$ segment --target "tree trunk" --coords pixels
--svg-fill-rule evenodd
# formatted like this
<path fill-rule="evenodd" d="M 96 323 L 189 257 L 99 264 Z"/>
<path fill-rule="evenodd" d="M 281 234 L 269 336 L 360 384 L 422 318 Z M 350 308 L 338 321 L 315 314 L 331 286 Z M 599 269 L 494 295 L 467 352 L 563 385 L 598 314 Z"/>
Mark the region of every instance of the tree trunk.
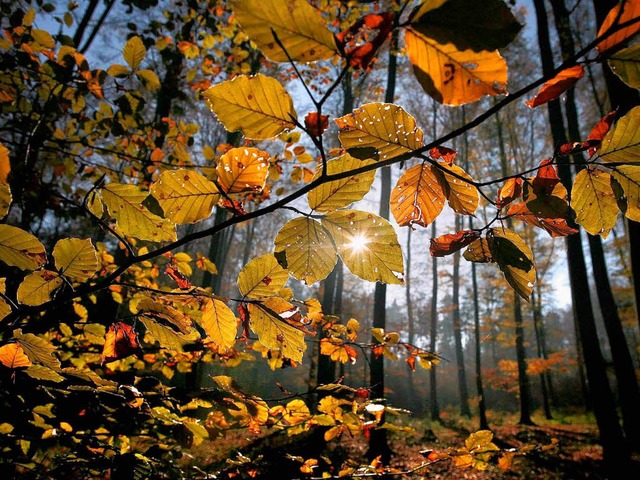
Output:
<path fill-rule="evenodd" d="M 583 349 L 587 376 L 592 404 L 598 427 L 603 451 L 604 466 L 607 472 L 626 471 L 630 466 L 630 452 L 617 416 L 612 392 L 606 373 L 605 365 L 600 348 L 591 302 L 585 298 L 589 291 L 588 279 L 581 242 L 579 235 L 569 235 L 567 241 L 568 263 L 574 309 Z M 546 10 L 543 0 L 534 0 L 538 30 L 538 36 L 543 72 L 549 76 L 554 69 Z M 559 100 L 548 102 L 549 118 L 554 144 L 562 144 L 567 143 Z M 558 166 L 559 174 L 564 185 L 569 191 L 572 183 L 570 166 L 562 160 Z"/>
<path fill-rule="evenodd" d="M 438 310 L 438 261 L 437 257 L 431 257 L 432 263 L 432 286 L 430 310 L 430 331 L 429 335 L 430 341 L 429 348 L 432 353 L 435 353 L 437 344 Z M 437 392 L 437 366 L 433 365 L 430 370 L 430 381 L 429 385 L 430 393 L 430 412 L 431 420 L 441 423 Z M 431 237 L 436 238 L 437 234 L 436 219 L 431 223 Z"/>
<path fill-rule="evenodd" d="M 537 354 L 539 358 L 548 359 L 544 337 L 544 325 L 542 319 L 540 290 L 538 282 L 536 289 L 532 292 L 531 301 L 533 314 L 534 328 L 536 340 Z M 547 369 L 539 375 L 541 387 L 544 413 L 547 420 L 553 420 L 551 410 L 548 385 L 552 384 Z"/>
<path fill-rule="evenodd" d="M 413 307 L 411 295 L 411 246 L 412 230 L 410 227 L 407 232 L 406 257 L 405 290 L 406 297 L 407 315 L 408 343 L 414 346 L 415 340 L 415 331 Z M 413 372 L 412 368 L 407 363 L 407 383 L 408 397 L 406 403 L 406 408 L 413 411 L 417 415 L 422 415 L 422 402 L 419 398 L 415 386 Z"/>

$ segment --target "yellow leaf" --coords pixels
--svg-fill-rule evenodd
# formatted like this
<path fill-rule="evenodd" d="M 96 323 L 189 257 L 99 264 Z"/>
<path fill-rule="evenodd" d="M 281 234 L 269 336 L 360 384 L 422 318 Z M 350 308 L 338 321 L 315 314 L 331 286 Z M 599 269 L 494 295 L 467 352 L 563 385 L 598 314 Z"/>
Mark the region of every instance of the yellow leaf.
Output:
<path fill-rule="evenodd" d="M 609 58 L 608 62 L 611 69 L 620 79 L 628 85 L 636 89 L 640 88 L 640 45 L 634 45 L 634 46 L 621 50 Z"/>
<path fill-rule="evenodd" d="M 36 13 L 34 8 L 30 7 L 26 14 L 24 16 L 22 20 L 22 24 L 26 27 L 31 27 L 35 19 Z"/>
<path fill-rule="evenodd" d="M 10 160 L 9 155 L 9 151 L 0 141 L 0 182 L 6 183 L 9 174 L 11 170 Z"/>
<path fill-rule="evenodd" d="M 9 210 L 12 200 L 12 196 L 9 184 L 4 182 L 0 181 L 0 218 L 4 218 L 8 214 Z"/>
<path fill-rule="evenodd" d="M 387 220 L 371 213 L 354 210 L 341 210 L 329 213 L 322 220 L 322 224 L 330 233 L 341 257 L 346 265 L 353 274 L 365 280 L 394 284 L 404 284 L 401 276 L 404 270 L 402 253 L 395 230 Z"/>
<path fill-rule="evenodd" d="M 24 270 L 32 270 L 38 268 L 46 263 L 47 259 L 44 247 L 36 237 L 16 227 L 4 224 L 0 224 L 0 260 L 8 265 L 17 267 Z"/>
<path fill-rule="evenodd" d="M 27 356 L 19 343 L 10 343 L 0 347 L 0 363 L 9 368 L 13 368 L 28 367 L 32 365 L 32 363 Z"/>
<path fill-rule="evenodd" d="M 11 308 L 9 304 L 2 298 L 0 298 L 0 320 L 2 320 L 8 315 L 11 313 Z"/>
<path fill-rule="evenodd" d="M 23 334 L 20 329 L 13 330 L 13 336 L 23 348 L 26 354 L 33 363 L 38 363 L 57 371 L 60 367 L 60 361 L 52 355 L 56 348 L 49 342 L 42 338 L 30 333 Z"/>
<path fill-rule="evenodd" d="M 457 213 L 467 215 L 473 215 L 478 206 L 479 200 L 478 191 L 475 186 L 458 177 L 461 177 L 468 180 L 472 180 L 471 176 L 465 172 L 462 168 L 456 165 L 449 165 L 443 163 L 439 164 L 445 171 L 439 170 L 438 174 L 448 200 L 449 206 Z M 456 176 L 448 173 L 448 171 L 456 175 Z"/>
<path fill-rule="evenodd" d="M 34 272 L 26 277 L 19 286 L 17 292 L 17 298 L 18 302 L 26 305 L 37 306 L 49 301 L 53 292 L 62 285 L 63 280 L 57 273 L 44 270 Z"/>
<path fill-rule="evenodd" d="M 172 307 L 159 302 L 155 302 L 151 298 L 145 297 L 136 304 L 135 309 L 142 318 L 148 318 L 153 320 L 162 322 L 163 325 L 166 325 L 182 334 L 188 334 L 192 331 L 190 318 L 185 315 L 176 309 Z"/>
<path fill-rule="evenodd" d="M 232 148 L 221 157 L 216 167 L 218 185 L 228 194 L 261 191 L 264 187 L 268 173 L 269 167 L 269 154 L 256 148 Z"/>
<path fill-rule="evenodd" d="M 70 239 L 62 239 L 57 242 L 52 253 L 54 258 L 56 267 L 61 274 L 68 278 L 81 282 L 91 278 L 98 268 L 98 261 L 95 248 L 90 239 L 68 238 Z"/>
<path fill-rule="evenodd" d="M 381 160 L 390 159 L 423 146 L 423 132 L 416 124 L 415 119 L 401 107 L 393 104 L 383 103 L 370 103 L 357 108 L 353 112 L 335 120 L 340 130 L 339 137 L 342 147 L 354 155 L 353 150 L 366 151 L 367 147 L 373 153 L 366 157 Z"/>
<path fill-rule="evenodd" d="M 516 292 L 523 298 L 528 301 L 532 291 L 536 277 L 536 271 L 534 267 L 532 250 L 524 243 L 521 237 L 511 230 L 502 227 L 489 229 L 488 242 L 492 257 L 497 262 L 507 281 Z"/>
<path fill-rule="evenodd" d="M 370 171 L 365 173 L 348 177 L 343 179 L 330 181 L 315 188 L 308 194 L 308 202 L 311 209 L 320 212 L 325 212 L 335 210 L 349 205 L 362 199 L 369 191 L 373 183 L 375 176 L 375 171 Z M 361 161 L 346 154 L 332 160 L 326 163 L 327 170 L 327 174 L 332 175 L 348 171 L 375 163 L 373 160 L 367 160 Z M 320 177 L 322 173 L 322 166 L 319 165 L 312 180 L 313 181 Z"/>
<path fill-rule="evenodd" d="M 275 137 L 278 133 L 296 128 L 294 122 L 297 118 L 291 97 L 276 79 L 259 74 L 254 76 L 241 75 L 211 87 L 204 92 L 208 106 L 215 114 L 228 132 L 241 131 L 247 139 L 263 140 Z"/>
<path fill-rule="evenodd" d="M 624 163 L 640 163 L 640 105 L 632 109 L 623 117 L 618 120 L 605 136 L 598 152 L 599 157 L 607 162 Z"/>
<path fill-rule="evenodd" d="M 136 71 L 136 75 L 143 84 L 145 88 L 151 91 L 154 91 L 159 89 L 161 85 L 160 81 L 154 71 L 146 69 Z"/>
<path fill-rule="evenodd" d="M 228 350 L 235 345 L 237 329 L 237 319 L 231 309 L 221 301 L 216 299 L 208 299 L 203 309 L 201 319 L 197 320 L 199 325 L 203 328 L 212 341 L 224 351 Z"/>
<path fill-rule="evenodd" d="M 32 29 L 31 34 L 35 41 L 42 46 L 49 49 L 53 49 L 55 46 L 55 41 L 51 34 L 45 30 L 36 29 Z"/>
<path fill-rule="evenodd" d="M 175 226 L 168 220 L 155 215 L 141 204 L 148 197 L 147 193 L 134 185 L 111 183 L 102 188 L 101 193 L 102 200 L 107 207 L 111 215 L 116 221 L 116 230 L 122 234 L 140 239 L 158 242 L 165 241 L 176 241 L 176 235 Z"/>
<path fill-rule="evenodd" d="M 122 54 L 124 59 L 132 70 L 137 70 L 146 55 L 146 49 L 141 38 L 138 36 L 132 36 L 126 43 L 123 49 Z"/>
<path fill-rule="evenodd" d="M 267 299 L 261 304 L 256 304 L 252 303 L 248 305 L 248 309 L 250 317 L 251 328 L 258 337 L 261 343 L 270 349 L 279 350 L 285 357 L 297 362 L 301 362 L 306 346 L 304 339 L 304 333 L 300 330 L 289 324 L 285 320 L 287 314 L 296 310 L 296 307 L 282 299 L 277 297 Z"/>
<path fill-rule="evenodd" d="M 295 278 L 309 285 L 325 278 L 331 273 L 337 261 L 336 250 L 330 235 L 319 222 L 307 217 L 299 217 L 288 222 L 280 229 L 275 240 L 275 252 L 280 261 L 291 274 Z"/>
<path fill-rule="evenodd" d="M 131 74 L 131 70 L 127 67 L 123 65 L 118 64 L 114 64 L 109 66 L 106 73 L 110 76 L 118 78 L 124 78 Z"/>
<path fill-rule="evenodd" d="M 480 238 L 471 243 L 466 250 L 463 255 L 464 258 L 469 261 L 483 263 L 488 263 L 493 261 L 493 258 L 491 254 L 487 240 L 483 238 Z"/>
<path fill-rule="evenodd" d="M 282 420 L 290 425 L 296 425 L 304 422 L 308 420 L 312 416 L 309 409 L 303 400 L 299 399 L 294 399 L 288 403 L 285 407 L 283 414 Z"/>
<path fill-rule="evenodd" d="M 184 351 L 184 346 L 195 341 L 198 337 L 197 332 L 192 331 L 188 334 L 184 334 L 177 331 L 172 328 L 157 322 L 156 320 L 149 316 L 141 316 L 140 319 L 145 326 L 149 335 L 160 344 L 161 347 L 180 352 Z"/>
<path fill-rule="evenodd" d="M 210 217 L 213 208 L 220 199 L 219 191 L 215 184 L 200 174 L 192 170 L 181 169 L 163 171 L 159 179 L 150 187 L 150 192 L 160 205 L 166 218 L 177 224 L 195 223 Z"/>
<path fill-rule="evenodd" d="M 335 38 L 318 12 L 305 0 L 289 0 L 285 3 L 280 0 L 233 0 L 232 6 L 236 19 L 244 31 L 258 46 L 267 58 L 276 62 L 289 62 L 287 55 L 274 39 L 273 31 L 293 61 L 308 62 L 330 58 L 337 55 L 337 50 Z"/>
<path fill-rule="evenodd" d="M 616 222 L 619 209 L 610 183 L 610 174 L 597 170 L 592 170 L 585 168 L 577 174 L 572 188 L 571 199 L 571 207 L 576 213 L 576 222 L 582 226 L 588 233 L 606 238 Z"/>
<path fill-rule="evenodd" d="M 640 221 L 640 165 L 620 165 L 612 168 L 612 177 L 621 185 L 624 192 L 624 205 L 626 208 L 623 212 L 628 219 L 635 221 Z"/>
<path fill-rule="evenodd" d="M 289 274 L 278 262 L 276 258 L 273 254 L 267 254 L 253 259 L 244 266 L 240 272 L 237 281 L 238 287 L 241 294 L 246 297 L 252 298 L 256 298 L 276 295 L 282 287 L 286 284 Z"/>
<path fill-rule="evenodd" d="M 457 106 L 475 101 L 486 95 L 493 96 L 506 93 L 507 71 L 507 66 L 505 61 L 497 51 L 487 51 L 475 52 L 471 50 L 460 50 L 452 43 L 440 44 L 435 40 L 409 28 L 405 34 L 406 49 L 417 79 L 427 93 L 438 102 L 448 105 Z"/>
<path fill-rule="evenodd" d="M 434 167 L 424 162 L 408 169 L 400 178 L 391 193 L 390 202 L 390 209 L 397 223 L 402 226 L 417 224 L 423 226 L 427 226 L 439 215 L 444 207 L 444 202 L 446 197 Z"/>

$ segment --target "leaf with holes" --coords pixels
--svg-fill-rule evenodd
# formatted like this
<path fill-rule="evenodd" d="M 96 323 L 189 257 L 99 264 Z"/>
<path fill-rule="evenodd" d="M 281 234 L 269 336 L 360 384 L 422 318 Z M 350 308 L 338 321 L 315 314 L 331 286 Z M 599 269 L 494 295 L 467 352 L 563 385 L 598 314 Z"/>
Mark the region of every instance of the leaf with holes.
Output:
<path fill-rule="evenodd" d="M 331 211 L 348 206 L 353 203 L 362 199 L 370 190 L 375 178 L 375 171 L 368 172 L 325 183 L 313 189 L 308 195 L 308 202 L 311 209 L 320 212 Z M 346 154 L 335 159 L 328 161 L 326 165 L 328 175 L 335 175 L 375 163 L 373 160 L 359 160 Z M 322 165 L 318 165 L 312 181 L 317 180 L 322 174 Z"/>
<path fill-rule="evenodd" d="M 109 326 L 109 328 L 105 334 L 105 339 L 102 352 L 101 359 L 102 364 L 128 357 L 139 350 L 140 346 L 137 334 L 132 326 L 123 322 L 115 322 Z"/>
<path fill-rule="evenodd" d="M 80 282 L 86 281 L 94 275 L 98 268 L 98 261 L 96 251 L 90 239 L 68 238 L 70 239 L 62 239 L 57 242 L 52 252 L 55 262 L 56 267 L 61 274 L 67 278 Z"/>
<path fill-rule="evenodd" d="M 531 294 L 536 277 L 536 269 L 534 268 L 533 257 L 531 250 L 522 239 L 521 237 L 511 230 L 501 227 L 490 229 L 487 235 L 488 245 L 493 259 L 498 265 L 509 285 L 523 298 L 528 301 Z"/>
<path fill-rule="evenodd" d="M 506 93 L 507 71 L 507 65 L 505 61 L 497 51 L 488 51 L 474 52 L 470 50 L 460 50 L 452 43 L 441 44 L 436 41 L 408 27 L 405 33 L 405 40 L 407 53 L 417 79 L 425 91 L 435 100 L 446 105 L 457 106 L 466 104 L 477 100 L 487 95 L 494 96 Z"/>
<path fill-rule="evenodd" d="M 260 192 L 264 188 L 269 169 L 269 154 L 256 148 L 246 148 L 234 148 L 222 155 L 216 167 L 217 179 L 218 184 L 226 194 L 231 194 L 250 192 Z"/>
<path fill-rule="evenodd" d="M 339 137 L 342 147 L 349 152 L 353 149 L 359 150 L 370 149 L 369 157 L 378 160 L 387 160 L 416 149 L 423 146 L 423 132 L 417 125 L 415 119 L 401 107 L 393 104 L 385 103 L 370 103 L 357 108 L 353 112 L 335 120 L 339 130 Z"/>
<path fill-rule="evenodd" d="M 596 47 L 601 53 L 625 41 L 635 35 L 640 29 L 640 22 L 636 20 L 640 17 L 640 2 L 633 0 L 627 0 L 620 3 L 611 9 L 601 25 L 597 35 L 599 37 L 617 28 L 617 26 L 636 19 L 634 23 L 613 33 L 605 39 L 599 43 Z"/>
<path fill-rule="evenodd" d="M 305 0 L 289 0 L 285 3 L 280 0 L 232 0 L 232 6 L 233 12 L 237 21 L 249 37 L 255 42 L 266 57 L 275 62 L 289 62 L 287 55 L 293 60 L 300 62 L 308 62 L 331 58 L 337 55 L 337 48 L 334 36 L 328 28 L 320 13 Z M 282 48 L 275 42 L 274 33 L 282 44 Z"/>
<path fill-rule="evenodd" d="M 463 254 L 464 258 L 469 261 L 479 263 L 488 263 L 493 262 L 493 258 L 490 250 L 488 241 L 484 238 L 480 238 L 471 243 L 468 247 Z"/>
<path fill-rule="evenodd" d="M 602 141 L 598 154 L 600 158 L 607 162 L 624 163 L 640 163 L 640 105 L 632 109 L 623 117 L 619 119 L 606 135 Z"/>
<path fill-rule="evenodd" d="M 232 310 L 222 301 L 215 299 L 207 299 L 202 311 L 202 316 L 195 321 L 202 327 L 208 336 L 223 352 L 231 349 L 235 345 L 238 321 Z"/>
<path fill-rule="evenodd" d="M 47 259 L 45 249 L 41 242 L 34 236 L 19 228 L 4 224 L 0 224 L 0 261 L 10 266 L 14 266 L 24 270 L 33 270 L 40 267 L 46 263 Z"/>
<path fill-rule="evenodd" d="M 592 170 L 587 168 L 582 170 L 577 174 L 572 188 L 571 199 L 571 207 L 576 213 L 576 222 L 582 226 L 588 233 L 606 238 L 616 222 L 619 209 L 611 185 L 610 174 L 599 170 Z"/>
<path fill-rule="evenodd" d="M 215 114 L 228 132 L 241 131 L 246 138 L 256 140 L 263 140 L 275 137 L 282 132 L 294 129 L 297 117 L 291 97 L 277 80 L 261 74 L 253 76 L 241 75 L 211 87 L 203 93 L 209 107 Z"/>
<path fill-rule="evenodd" d="M 402 252 L 394 228 L 387 220 L 371 213 L 354 210 L 341 210 L 329 213 L 322 220 L 322 224 L 331 235 L 341 257 L 345 264 L 353 274 L 365 280 L 373 282 L 379 281 L 390 284 L 404 284 L 402 277 L 404 270 Z"/>
<path fill-rule="evenodd" d="M 166 218 L 177 224 L 195 223 L 210 217 L 214 207 L 220 199 L 219 191 L 215 184 L 199 173 L 192 170 L 181 169 L 162 172 L 159 179 L 150 187 L 150 193 L 158 202 L 163 211 Z"/>
<path fill-rule="evenodd" d="M 116 229 L 120 234 L 133 237 L 138 239 L 159 242 L 176 240 L 176 234 L 175 225 L 167 219 L 159 217 L 147 209 L 142 203 L 148 197 L 148 192 L 144 191 L 135 185 L 111 183 L 101 189 L 101 197 L 110 214 L 116 221 Z"/>
<path fill-rule="evenodd" d="M 300 217 L 287 222 L 279 231 L 275 240 L 275 254 L 281 263 L 291 274 L 295 278 L 309 285 L 325 278 L 331 273 L 337 261 L 337 252 L 330 235 L 318 221 L 307 217 Z"/>
<path fill-rule="evenodd" d="M 306 346 L 303 332 L 285 321 L 291 313 L 297 311 L 296 307 L 279 297 L 266 299 L 263 303 L 252 303 L 247 306 L 250 316 L 251 329 L 258 336 L 260 343 L 270 349 L 281 351 L 282 355 L 296 362 L 301 362 Z"/>
<path fill-rule="evenodd" d="M 46 270 L 43 270 L 34 272 L 26 277 L 19 286 L 17 292 L 17 299 L 19 303 L 32 306 L 38 306 L 51 300 L 51 294 L 63 284 L 63 280 L 57 273 Z"/>
<path fill-rule="evenodd" d="M 390 202 L 390 210 L 399 226 L 411 226 L 415 224 L 427 227 L 443 210 L 446 196 L 434 167 L 425 162 L 408 169 L 400 178 L 391 193 Z"/>
<path fill-rule="evenodd" d="M 243 267 L 239 274 L 237 282 L 240 293 L 244 296 L 250 298 L 256 298 L 272 296 L 276 295 L 284 286 L 288 280 L 289 274 L 278 262 L 277 258 L 272 254 L 265 254 L 250 261 Z"/>

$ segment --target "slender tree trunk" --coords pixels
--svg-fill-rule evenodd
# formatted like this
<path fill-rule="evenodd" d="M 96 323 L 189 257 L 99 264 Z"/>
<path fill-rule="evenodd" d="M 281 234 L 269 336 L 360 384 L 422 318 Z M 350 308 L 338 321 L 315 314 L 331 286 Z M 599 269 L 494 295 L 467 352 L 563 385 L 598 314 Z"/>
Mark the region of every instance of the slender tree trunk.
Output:
<path fill-rule="evenodd" d="M 541 298 L 539 294 L 539 288 L 538 288 L 532 292 L 531 300 L 533 315 L 534 327 L 536 339 L 537 353 L 539 358 L 548 359 L 546 348 L 544 342 L 544 327 L 542 319 L 541 304 Z M 550 383 L 550 377 L 547 370 L 539 374 L 542 395 L 544 415 L 547 420 L 552 420 L 553 418 L 551 410 L 548 386 Z"/>
<path fill-rule="evenodd" d="M 411 247 L 412 229 L 408 228 L 407 233 L 406 256 L 405 288 L 407 313 L 408 342 L 412 346 L 415 342 L 415 333 L 414 314 L 411 293 Z M 421 415 L 422 411 L 422 401 L 418 397 L 414 381 L 413 371 L 407 363 L 407 379 L 408 397 L 406 403 L 406 408 L 413 411 L 417 415 Z"/>
<path fill-rule="evenodd" d="M 437 344 L 438 318 L 438 257 L 431 257 L 432 263 L 432 286 L 430 310 L 430 334 L 429 332 L 430 343 L 429 348 L 432 353 L 435 353 Z M 441 422 L 437 391 L 437 365 L 432 365 L 430 372 L 430 411 L 431 421 Z M 431 223 L 431 237 L 436 239 L 437 233 L 436 219 Z"/>
<path fill-rule="evenodd" d="M 574 309 L 583 349 L 586 370 L 591 396 L 591 400 L 600 434 L 600 439 L 603 449 L 604 468 L 608 472 L 625 471 L 630 469 L 630 452 L 619 422 L 611 389 L 607 376 L 603 357 L 600 348 L 592 305 L 585 298 L 589 291 L 588 279 L 581 242 L 579 235 L 570 235 L 567 239 L 568 262 Z M 543 0 L 534 0 L 538 30 L 538 38 L 544 74 L 550 75 L 553 68 L 553 58 L 550 43 L 546 9 Z M 563 144 L 567 141 L 559 101 L 555 100 L 548 103 L 549 118 L 554 144 Z M 572 183 L 570 166 L 562 160 L 559 164 L 559 174 L 564 185 L 569 191 Z"/>

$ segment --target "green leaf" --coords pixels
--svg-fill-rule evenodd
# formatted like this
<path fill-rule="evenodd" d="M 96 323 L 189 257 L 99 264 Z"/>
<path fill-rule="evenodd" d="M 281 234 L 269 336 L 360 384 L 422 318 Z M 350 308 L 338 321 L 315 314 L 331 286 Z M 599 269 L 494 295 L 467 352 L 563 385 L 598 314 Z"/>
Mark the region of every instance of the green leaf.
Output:
<path fill-rule="evenodd" d="M 275 247 L 276 257 L 281 251 L 285 256 L 287 268 L 293 277 L 309 285 L 325 278 L 331 273 L 337 261 L 336 249 L 329 234 L 319 222 L 307 217 L 299 217 L 288 222 L 280 229 L 275 240 Z"/>
<path fill-rule="evenodd" d="M 267 299 L 262 303 L 256 304 L 252 303 L 248 305 L 248 309 L 250 318 L 251 328 L 258 337 L 260 342 L 269 349 L 280 350 L 284 356 L 296 362 L 301 362 L 306 349 L 306 345 L 304 341 L 304 333 L 300 330 L 289 324 L 285 320 L 291 312 L 297 311 L 296 307 L 282 299 L 277 297 Z"/>
<path fill-rule="evenodd" d="M 70 279 L 81 282 L 87 280 L 92 277 L 97 270 L 99 265 L 95 248 L 92 243 L 91 239 L 68 238 L 59 240 L 56 244 L 52 253 L 54 258 L 56 267 L 61 274 Z"/>
<path fill-rule="evenodd" d="M 272 254 L 267 254 L 255 258 L 246 264 L 240 272 L 237 281 L 239 290 L 242 295 L 249 298 L 256 298 L 272 296 L 276 295 L 284 286 L 288 280 L 289 274 L 278 262 L 277 258 Z"/>
<path fill-rule="evenodd" d="M 38 306 L 51 300 L 51 294 L 63 284 L 63 280 L 57 273 L 45 270 L 33 272 L 25 278 L 19 286 L 17 292 L 17 299 L 19 303 L 32 306 Z"/>
<path fill-rule="evenodd" d="M 249 37 L 255 42 L 266 57 L 275 62 L 288 62 L 287 53 L 292 60 L 300 62 L 308 62 L 331 58 L 337 55 L 337 48 L 334 36 L 328 28 L 320 13 L 305 0 L 289 0 L 285 3 L 280 0 L 232 0 L 232 7 L 236 20 Z M 286 49 L 286 53 L 275 41 L 274 32 L 278 39 Z"/>
<path fill-rule="evenodd" d="M 134 185 L 111 183 L 102 188 L 101 193 L 102 200 L 107 207 L 112 217 L 116 219 L 116 230 L 122 234 L 144 240 L 159 242 L 176 240 L 176 232 L 173 223 L 150 212 L 142 203 L 149 194 Z"/>
<path fill-rule="evenodd" d="M 146 49 L 141 38 L 137 36 L 133 36 L 126 43 L 123 49 L 122 54 L 124 59 L 132 70 L 137 70 L 141 63 L 144 59 L 146 55 Z"/>
<path fill-rule="evenodd" d="M 611 128 L 602 141 L 598 154 L 600 158 L 607 162 L 626 163 L 640 163 L 640 105 L 632 109 L 623 117 L 618 120 L 615 125 Z"/>
<path fill-rule="evenodd" d="M 25 353 L 33 363 L 38 363 L 54 370 L 59 370 L 60 366 L 59 360 L 53 356 L 53 352 L 56 350 L 54 346 L 46 340 L 33 334 L 23 334 L 20 328 L 13 331 L 13 337 L 22 347 Z"/>
<path fill-rule="evenodd" d="M 505 47 L 513 41 L 522 27 L 515 18 L 503 0 L 484 0 L 480 2 L 476 0 L 426 0 L 414 10 L 409 21 L 412 28 L 442 44 L 453 43 L 459 50 L 488 51 L 496 50 Z"/>
<path fill-rule="evenodd" d="M 354 210 L 341 210 L 329 213 L 322 220 L 322 224 L 331 235 L 341 257 L 346 265 L 353 274 L 365 280 L 374 282 L 378 281 L 391 284 L 404 284 L 401 276 L 404 270 L 402 253 L 395 230 L 387 220 L 371 213 Z"/>
<path fill-rule="evenodd" d="M 357 108 L 351 113 L 334 120 L 340 129 L 339 136 L 341 144 L 344 149 L 373 147 L 380 160 L 387 160 L 416 149 L 423 146 L 423 132 L 417 125 L 414 118 L 401 107 L 394 104 L 384 103 L 370 103 Z"/>
<path fill-rule="evenodd" d="M 208 299 L 202 311 L 202 317 L 196 321 L 205 331 L 211 340 L 223 351 L 229 350 L 236 344 L 237 324 L 238 320 L 233 312 L 226 304 L 219 300 L 215 299 Z"/>
<path fill-rule="evenodd" d="M 24 270 L 33 270 L 40 267 L 46 263 L 47 259 L 46 253 L 43 245 L 36 237 L 19 228 L 4 224 L 0 224 L 0 260 L 10 266 L 14 266 Z"/>
<path fill-rule="evenodd" d="M 241 75 L 211 87 L 203 93 L 209 107 L 215 114 L 228 132 L 241 131 L 246 138 L 256 140 L 263 140 L 272 138 L 284 131 L 292 130 L 296 126 L 294 122 L 297 118 L 292 99 L 280 83 L 276 79 L 260 74 L 253 76 Z"/>
<path fill-rule="evenodd" d="M 602 171 L 585 168 L 577 174 L 572 188 L 571 199 L 571 206 L 576 213 L 576 222 L 582 226 L 588 233 L 606 238 L 616 222 L 619 209 L 611 185 L 610 174 Z"/>
<path fill-rule="evenodd" d="M 636 89 L 640 88 L 640 44 L 621 50 L 610 57 L 608 61 L 612 71 L 624 82 L 628 85 Z"/>
<path fill-rule="evenodd" d="M 530 249 L 518 234 L 509 229 L 500 227 L 501 228 L 491 228 L 487 237 L 488 244 L 493 260 L 497 262 L 500 269 L 503 273 L 506 280 L 521 297 L 528 301 L 531 294 L 536 277 L 536 272 L 533 261 L 533 255 Z"/>
<path fill-rule="evenodd" d="M 215 184 L 202 175 L 192 170 L 181 169 L 163 171 L 159 179 L 150 187 L 150 193 L 159 203 L 166 218 L 177 224 L 195 223 L 210 217 L 214 207 L 220 199 L 219 191 Z"/>

